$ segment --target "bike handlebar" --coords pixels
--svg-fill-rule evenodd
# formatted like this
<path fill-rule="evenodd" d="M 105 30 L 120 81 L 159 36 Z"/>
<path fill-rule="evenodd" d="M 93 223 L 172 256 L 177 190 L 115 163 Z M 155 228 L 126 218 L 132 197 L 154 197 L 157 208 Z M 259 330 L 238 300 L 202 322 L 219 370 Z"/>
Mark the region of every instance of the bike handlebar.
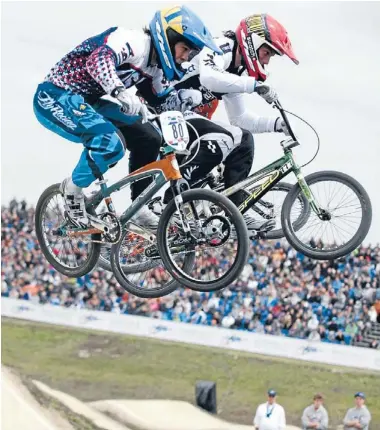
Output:
<path fill-rule="evenodd" d="M 288 130 L 290 135 L 294 141 L 297 141 L 297 139 L 290 125 L 290 123 L 287 116 L 285 111 L 282 106 L 279 100 L 278 99 L 274 101 L 273 106 L 274 107 L 278 109 L 283 119 Z"/>

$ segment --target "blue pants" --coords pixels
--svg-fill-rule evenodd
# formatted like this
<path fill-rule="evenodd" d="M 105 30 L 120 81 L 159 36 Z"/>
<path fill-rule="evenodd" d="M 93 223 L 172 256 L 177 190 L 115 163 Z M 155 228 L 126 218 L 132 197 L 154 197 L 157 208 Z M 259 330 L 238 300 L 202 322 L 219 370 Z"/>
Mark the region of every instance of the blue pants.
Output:
<path fill-rule="evenodd" d="M 108 102 L 99 103 L 98 108 L 85 102 L 83 97 L 58 87 L 48 82 L 44 82 L 38 86 L 33 102 L 35 115 L 40 123 L 50 130 L 71 141 L 84 144 L 84 149 L 79 161 L 72 174 L 72 181 L 78 186 L 83 188 L 87 187 L 121 159 L 125 153 L 125 144 L 121 134 L 116 127 L 120 125 L 131 125 L 139 120 L 139 116 L 129 117 L 121 112 L 119 106 L 114 103 Z"/>

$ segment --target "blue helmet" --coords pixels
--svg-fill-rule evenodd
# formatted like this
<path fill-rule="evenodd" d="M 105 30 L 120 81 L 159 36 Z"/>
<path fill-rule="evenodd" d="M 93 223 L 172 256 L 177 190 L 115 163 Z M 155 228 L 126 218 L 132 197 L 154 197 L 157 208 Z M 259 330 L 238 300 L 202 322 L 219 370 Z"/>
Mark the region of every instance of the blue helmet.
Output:
<path fill-rule="evenodd" d="M 206 46 L 218 54 L 222 54 L 221 50 L 214 42 L 211 34 L 207 28 L 194 12 L 185 6 L 177 6 L 157 11 L 149 25 L 150 32 L 152 37 L 153 43 L 158 55 L 163 72 L 167 80 L 181 79 L 185 73 L 175 64 L 174 51 L 174 46 L 176 42 L 182 41 L 194 49 L 199 50 Z"/>

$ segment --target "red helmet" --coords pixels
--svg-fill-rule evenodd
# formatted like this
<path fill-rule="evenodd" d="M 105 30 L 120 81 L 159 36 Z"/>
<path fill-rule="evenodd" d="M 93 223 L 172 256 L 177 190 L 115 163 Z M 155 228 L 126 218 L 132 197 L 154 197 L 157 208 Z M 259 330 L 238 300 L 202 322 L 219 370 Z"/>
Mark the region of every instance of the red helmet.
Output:
<path fill-rule="evenodd" d="M 258 50 L 263 44 L 268 45 L 277 55 L 287 55 L 295 64 L 299 64 L 293 51 L 286 29 L 276 20 L 268 14 L 256 14 L 242 19 L 236 31 L 236 36 L 249 76 L 264 82 L 268 74 L 263 66 L 258 60 Z"/>

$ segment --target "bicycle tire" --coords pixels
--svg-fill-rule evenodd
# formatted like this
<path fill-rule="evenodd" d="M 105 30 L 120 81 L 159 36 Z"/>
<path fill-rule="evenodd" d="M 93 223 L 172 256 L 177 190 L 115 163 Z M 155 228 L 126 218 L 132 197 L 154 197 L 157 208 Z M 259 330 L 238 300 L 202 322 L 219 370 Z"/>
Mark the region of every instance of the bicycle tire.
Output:
<path fill-rule="evenodd" d="M 102 254 L 102 248 L 106 247 L 104 246 L 106 245 L 101 245 L 101 250 L 97 264 L 99 268 L 109 272 L 112 272 L 112 268 L 111 264 L 110 259 L 108 259 L 103 255 Z"/>
<path fill-rule="evenodd" d="M 59 182 L 48 187 L 41 195 L 36 206 L 35 217 L 35 225 L 36 235 L 42 252 L 48 261 L 57 271 L 66 276 L 75 278 L 83 276 L 88 273 L 96 266 L 100 253 L 101 243 L 91 242 L 91 249 L 89 253 L 89 258 L 81 265 L 75 268 L 71 268 L 63 265 L 53 258 L 49 250 L 49 248 L 45 240 L 42 225 L 44 211 L 45 211 L 48 203 L 52 196 L 56 194 L 61 194 Z M 92 240 L 101 240 L 101 234 L 95 234 L 90 236 Z"/>
<path fill-rule="evenodd" d="M 147 271 L 159 266 L 161 264 L 159 260 L 151 260 L 153 261 L 148 261 L 144 263 L 138 263 L 127 265 L 123 265 L 121 266 L 124 273 L 129 274 L 139 273 Z M 98 266 L 102 269 L 111 272 L 113 272 L 112 266 L 110 261 L 110 257 L 108 260 L 100 251 L 100 255 L 98 261 Z M 103 244 L 101 248 L 105 247 Z"/>
<path fill-rule="evenodd" d="M 249 241 L 247 228 L 241 213 L 233 202 L 226 197 L 212 190 L 198 189 L 186 190 L 181 194 L 183 203 L 195 200 L 207 199 L 213 203 L 220 205 L 230 215 L 234 222 L 235 232 L 239 242 L 237 257 L 232 266 L 231 270 L 221 278 L 213 281 L 201 282 L 189 277 L 183 270 L 179 271 L 178 268 L 172 260 L 169 250 L 166 232 L 169 221 L 176 210 L 176 205 L 174 200 L 170 201 L 164 210 L 160 218 L 157 233 L 157 244 L 159 252 L 166 268 L 173 277 L 181 284 L 195 291 L 215 291 L 224 288 L 234 281 L 239 276 L 245 265 L 248 258 L 249 248 Z"/>
<path fill-rule="evenodd" d="M 356 195 L 359 199 L 362 210 L 362 217 L 360 225 L 355 235 L 344 245 L 340 249 L 328 250 L 321 250 L 311 249 L 296 237 L 293 227 L 290 221 L 290 214 L 293 203 L 299 193 L 303 193 L 298 183 L 297 183 L 288 194 L 284 202 L 281 215 L 282 224 L 285 236 L 291 246 L 306 256 L 318 260 L 333 260 L 339 258 L 348 254 L 358 247 L 367 235 L 371 225 L 372 219 L 372 208 L 371 201 L 365 189 L 357 180 L 346 174 L 335 171 L 319 171 L 306 176 L 305 180 L 309 186 L 318 182 L 335 180 L 334 181 L 342 183 L 350 188 Z"/>
<path fill-rule="evenodd" d="M 130 272 L 125 271 L 125 267 L 129 265 L 121 265 L 119 257 L 120 248 L 122 245 L 124 237 L 128 232 L 128 230 L 124 231 L 120 240 L 118 243 L 112 246 L 110 255 L 111 259 L 111 268 L 117 281 L 122 288 L 134 295 L 141 298 L 157 298 L 162 297 L 171 293 L 179 287 L 182 287 L 174 278 L 162 286 L 148 290 L 146 290 L 139 288 L 128 279 L 127 274 L 140 273 L 160 265 L 160 261 L 154 261 L 155 265 L 152 267 L 147 266 L 147 270 L 141 270 Z M 184 266 L 184 270 L 187 271 L 191 270 L 193 266 L 195 257 L 194 253 L 190 253 L 185 256 Z"/>

